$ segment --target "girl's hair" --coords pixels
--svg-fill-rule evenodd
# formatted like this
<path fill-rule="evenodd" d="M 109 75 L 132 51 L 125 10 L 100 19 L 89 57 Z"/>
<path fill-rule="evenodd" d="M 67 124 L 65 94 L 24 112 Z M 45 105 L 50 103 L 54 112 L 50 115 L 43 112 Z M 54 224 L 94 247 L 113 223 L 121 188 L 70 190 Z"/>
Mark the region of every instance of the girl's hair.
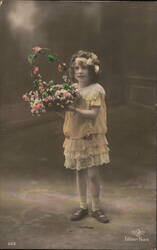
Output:
<path fill-rule="evenodd" d="M 88 66 L 89 74 L 91 82 L 92 83 L 98 82 L 97 81 L 99 77 L 100 71 L 100 62 L 96 54 L 92 52 L 81 50 L 79 50 L 79 51 L 72 55 L 70 63 L 69 73 L 71 78 L 72 82 L 76 81 L 76 80 L 74 76 L 74 67 L 77 59 L 80 65 L 85 64 Z"/>

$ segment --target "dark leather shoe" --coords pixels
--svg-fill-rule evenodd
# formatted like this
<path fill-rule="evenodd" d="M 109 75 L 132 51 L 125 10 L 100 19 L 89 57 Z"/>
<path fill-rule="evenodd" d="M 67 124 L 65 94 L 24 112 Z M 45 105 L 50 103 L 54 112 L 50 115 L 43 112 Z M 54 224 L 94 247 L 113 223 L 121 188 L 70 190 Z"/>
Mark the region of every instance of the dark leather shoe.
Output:
<path fill-rule="evenodd" d="M 79 209 L 74 213 L 70 219 L 70 220 L 75 221 L 80 220 L 87 216 L 88 214 L 88 209 L 85 209 L 81 208 Z"/>
<path fill-rule="evenodd" d="M 104 223 L 109 223 L 109 218 L 100 210 L 95 210 L 97 211 L 92 211 L 91 216 L 92 214 L 92 217 L 96 218 L 99 222 Z"/>

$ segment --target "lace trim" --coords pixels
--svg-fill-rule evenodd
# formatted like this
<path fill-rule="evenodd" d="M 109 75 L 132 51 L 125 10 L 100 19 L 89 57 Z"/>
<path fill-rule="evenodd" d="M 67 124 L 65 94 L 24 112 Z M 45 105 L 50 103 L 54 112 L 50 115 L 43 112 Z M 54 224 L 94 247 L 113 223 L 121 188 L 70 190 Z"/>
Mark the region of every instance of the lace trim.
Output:
<path fill-rule="evenodd" d="M 83 97 L 84 98 L 87 100 L 90 100 L 94 98 L 97 98 L 99 94 L 102 95 L 106 96 L 104 95 L 106 94 L 104 88 L 98 83 L 94 83 L 96 84 L 92 84 L 81 90 L 81 94 Z"/>
<path fill-rule="evenodd" d="M 109 147 L 108 146 L 108 142 L 106 136 L 104 135 L 98 134 L 100 135 L 92 135 L 90 138 L 90 136 L 85 139 L 81 138 L 82 139 L 77 139 L 65 138 L 65 140 L 63 144 L 64 152 L 74 153 L 75 151 L 78 155 L 79 151 L 81 155 L 82 152 L 83 153 L 87 154 L 87 152 L 90 154 L 97 154 L 97 152 L 106 152 L 110 151 Z"/>
<path fill-rule="evenodd" d="M 108 153 L 102 153 L 104 154 L 95 155 L 87 157 L 84 159 L 72 159 L 68 157 L 65 158 L 65 162 L 64 166 L 67 168 L 75 170 L 75 169 L 79 170 L 89 168 L 94 166 L 98 166 L 109 163 L 110 162 L 109 155 Z"/>

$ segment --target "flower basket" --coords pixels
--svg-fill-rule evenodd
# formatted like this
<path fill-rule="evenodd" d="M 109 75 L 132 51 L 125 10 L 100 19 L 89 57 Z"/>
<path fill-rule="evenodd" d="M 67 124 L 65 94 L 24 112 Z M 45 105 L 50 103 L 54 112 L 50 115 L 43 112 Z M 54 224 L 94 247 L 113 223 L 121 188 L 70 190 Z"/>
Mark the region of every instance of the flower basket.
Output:
<path fill-rule="evenodd" d="M 33 51 L 33 55 L 28 56 L 28 60 L 29 62 L 32 66 L 32 70 L 31 75 L 33 79 L 33 88 L 22 96 L 23 100 L 29 103 L 32 115 L 38 115 L 38 116 L 46 112 L 54 110 L 55 111 L 60 111 L 65 109 L 77 99 L 80 97 L 79 88 L 78 90 L 77 84 L 72 84 L 69 79 L 68 76 L 68 72 L 67 74 L 68 67 L 66 63 L 62 63 L 56 55 L 52 55 L 49 53 L 47 57 L 49 62 L 53 62 L 55 60 L 57 61 L 58 65 L 57 69 L 59 73 L 63 73 L 62 78 L 63 79 L 62 83 L 55 83 L 53 79 L 47 82 L 43 80 L 41 75 L 39 66 L 36 63 L 37 56 L 38 54 L 43 52 L 44 56 L 47 53 L 44 53 L 50 50 L 48 49 L 37 46 L 32 49 Z"/>

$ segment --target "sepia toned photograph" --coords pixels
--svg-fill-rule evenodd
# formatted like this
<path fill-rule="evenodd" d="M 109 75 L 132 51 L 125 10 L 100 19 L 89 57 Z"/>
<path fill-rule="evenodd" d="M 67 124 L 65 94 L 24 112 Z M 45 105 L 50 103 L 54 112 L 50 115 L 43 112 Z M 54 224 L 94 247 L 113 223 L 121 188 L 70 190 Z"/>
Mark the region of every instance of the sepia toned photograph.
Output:
<path fill-rule="evenodd" d="M 157 122 L 156 118 L 157 104 L 156 100 L 157 66 L 157 1 L 82 1 L 2 0 L 0 4 L 0 165 L 0 249 L 92 249 L 115 250 L 156 250 L 156 138 Z"/>

